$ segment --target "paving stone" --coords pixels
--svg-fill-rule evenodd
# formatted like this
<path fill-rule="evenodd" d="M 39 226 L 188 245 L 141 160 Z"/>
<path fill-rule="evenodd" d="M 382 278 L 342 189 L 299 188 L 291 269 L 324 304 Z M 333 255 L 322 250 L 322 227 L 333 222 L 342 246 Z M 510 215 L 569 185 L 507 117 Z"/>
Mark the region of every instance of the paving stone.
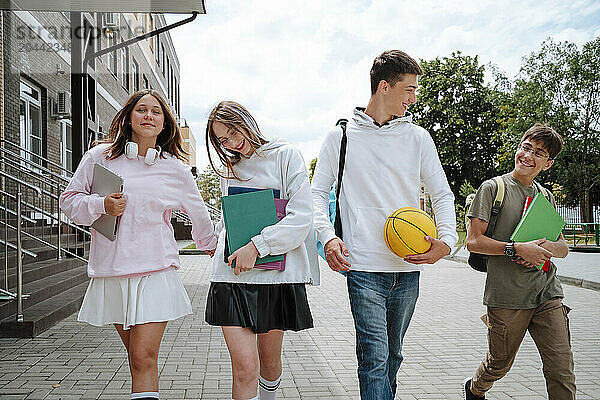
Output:
<path fill-rule="evenodd" d="M 444 260 L 433 266 L 422 267 L 421 292 L 416 311 L 406 336 L 403 351 L 405 360 L 398 374 L 397 399 L 459 399 L 463 377 L 472 375 L 483 357 L 487 347 L 486 329 L 478 317 L 486 312 L 481 300 L 485 276 L 474 272 L 464 264 Z M 77 322 L 74 314 L 34 339 L 0 339 L 0 399 L 33 399 L 56 400 L 80 399 L 129 400 L 131 382 L 125 349 L 112 326 L 98 328 Z M 282 359 L 284 372 L 278 397 L 285 399 L 359 399 L 354 329 L 344 278 L 323 265 L 321 287 L 306 287 L 316 328 L 304 331 L 285 333 Z M 159 354 L 160 387 L 161 399 L 231 399 L 231 365 L 227 348 L 219 328 L 208 326 L 204 321 L 204 311 L 209 283 L 209 258 L 204 256 L 183 256 L 180 274 L 192 301 L 194 314 L 168 324 Z M 566 304 L 573 308 L 570 318 L 579 399 L 600 399 L 600 332 L 596 327 L 600 314 L 600 292 L 578 287 L 564 285 Z M 532 339 L 527 335 L 517 356 L 512 370 L 488 392 L 487 398 L 498 400 L 547 398 L 540 359 Z"/>

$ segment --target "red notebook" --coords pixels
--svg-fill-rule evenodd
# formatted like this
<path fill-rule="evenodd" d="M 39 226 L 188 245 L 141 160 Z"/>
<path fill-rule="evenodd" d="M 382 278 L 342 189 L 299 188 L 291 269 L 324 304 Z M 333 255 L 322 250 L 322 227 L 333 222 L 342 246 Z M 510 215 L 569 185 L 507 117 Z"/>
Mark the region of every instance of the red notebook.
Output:
<path fill-rule="evenodd" d="M 531 203 L 533 199 L 534 198 L 530 196 L 526 196 L 526 198 L 522 212 L 522 216 L 523 216 Z M 544 271 L 549 271 L 549 268 L 550 260 L 547 260 L 543 265 L 541 269 Z"/>
<path fill-rule="evenodd" d="M 255 268 L 263 269 L 284 271 L 285 267 L 286 255 L 284 254 L 283 260 L 279 261 L 275 261 L 258 265 L 255 265 Z M 289 200 L 285 199 L 281 199 L 275 198 L 275 205 L 277 217 L 278 222 L 287 214 L 285 209 L 287 204 Z"/>

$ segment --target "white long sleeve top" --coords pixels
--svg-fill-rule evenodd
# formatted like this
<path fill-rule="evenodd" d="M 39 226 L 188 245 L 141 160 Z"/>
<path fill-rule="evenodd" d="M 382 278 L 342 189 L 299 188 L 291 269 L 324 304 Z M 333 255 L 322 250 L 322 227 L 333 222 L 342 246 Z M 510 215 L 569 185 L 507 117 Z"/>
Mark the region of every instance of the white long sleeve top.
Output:
<path fill-rule="evenodd" d="M 426 130 L 414 124 L 410 115 L 393 119 L 381 127 L 361 109 L 356 108 L 352 119 L 347 123 L 347 151 L 339 201 L 344 243 L 348 247 L 351 270 L 378 272 L 406 272 L 420 269 L 395 255 L 387 248 L 383 235 L 383 228 L 386 218 L 395 210 L 407 206 L 419 208 L 420 186 L 423 181 L 431 196 L 439 239 L 452 248 L 458 240 L 453 194 L 450 189 L 432 138 Z M 336 236 L 328 215 L 330 188 L 338 176 L 339 154 L 342 130 L 338 127 L 328 133 L 321 149 L 312 182 L 313 203 L 315 216 L 315 228 L 320 241 L 325 244 Z"/>
<path fill-rule="evenodd" d="M 94 163 L 100 163 L 124 178 L 123 193 L 127 203 L 123 214 L 119 220 L 115 242 L 111 241 L 92 228 L 88 270 L 89 277 L 113 277 L 137 275 L 180 266 L 178 251 L 171 222 L 171 210 L 178 209 L 186 213 L 192 221 L 192 236 L 198 249 L 213 249 L 216 245 L 216 238 L 211 220 L 188 166 L 172 155 L 163 152 L 166 158 L 161 158 L 152 166 L 145 164 L 144 157 L 139 156 L 135 159 L 129 159 L 124 155 L 108 161 L 104 152 L 108 148 L 109 144 L 99 144 L 85 153 L 72 179 L 60 197 L 60 206 L 64 213 L 74 222 L 81 225 L 90 225 L 105 212 L 104 205 L 104 197 L 90 193 L 93 175 Z"/>
<path fill-rule="evenodd" d="M 289 200 L 286 206 L 286 215 L 274 225 L 268 226 L 252 239 L 261 257 L 268 255 L 286 254 L 285 271 L 255 269 L 245 272 L 237 276 L 233 273 L 233 269 L 224 262 L 224 246 L 226 233 L 222 219 L 217 226 L 218 244 L 212 265 L 211 281 L 216 282 L 270 284 L 289 283 L 311 283 L 317 286 L 320 281 L 314 232 L 311 191 L 305 164 L 300 152 L 283 139 L 275 137 L 260 148 L 248 158 L 244 158 L 233 167 L 236 174 L 241 180 L 221 178 L 221 190 L 223 195 L 227 195 L 229 186 L 271 189 L 280 190 L 280 198 Z"/>

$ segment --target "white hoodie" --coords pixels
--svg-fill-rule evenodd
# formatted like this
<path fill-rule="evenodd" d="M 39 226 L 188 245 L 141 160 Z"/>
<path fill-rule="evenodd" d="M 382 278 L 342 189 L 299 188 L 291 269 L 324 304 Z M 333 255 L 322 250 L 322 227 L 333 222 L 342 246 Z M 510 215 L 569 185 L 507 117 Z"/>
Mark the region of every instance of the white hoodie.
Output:
<path fill-rule="evenodd" d="M 275 137 L 259 148 L 248 158 L 244 158 L 233 167 L 235 173 L 241 180 L 221 178 L 221 194 L 226 195 L 230 186 L 272 189 L 280 190 L 280 198 L 289 200 L 286 206 L 286 216 L 275 224 L 264 228 L 259 235 L 252 238 L 261 258 L 267 255 L 286 254 L 285 271 L 255 269 L 245 272 L 237 276 L 233 274 L 233 269 L 224 262 L 224 252 L 225 232 L 223 220 L 217 225 L 218 244 L 212 264 L 211 281 L 218 282 L 270 284 L 287 283 L 311 283 L 317 286 L 320 282 L 313 222 L 311 190 L 304 161 L 299 151 L 283 139 Z"/>
<path fill-rule="evenodd" d="M 361 109 L 357 108 L 347 126 L 347 150 L 339 203 L 343 234 L 343 240 L 349 251 L 349 260 L 352 270 L 377 272 L 403 272 L 419 270 L 417 266 L 407 262 L 392 253 L 386 246 L 383 235 L 383 227 L 386 219 L 394 210 L 409 206 L 419 208 L 419 194 L 422 179 L 430 194 L 439 238 L 452 248 L 458 240 L 453 194 L 450 189 L 432 138 L 426 130 L 412 123 L 411 114 L 396 118 L 380 127 Z M 330 188 L 338 176 L 339 154 L 342 131 L 339 127 L 329 132 L 322 147 L 312 180 L 313 201 L 315 216 L 315 227 L 320 241 L 325 244 L 336 236 L 328 216 Z"/>

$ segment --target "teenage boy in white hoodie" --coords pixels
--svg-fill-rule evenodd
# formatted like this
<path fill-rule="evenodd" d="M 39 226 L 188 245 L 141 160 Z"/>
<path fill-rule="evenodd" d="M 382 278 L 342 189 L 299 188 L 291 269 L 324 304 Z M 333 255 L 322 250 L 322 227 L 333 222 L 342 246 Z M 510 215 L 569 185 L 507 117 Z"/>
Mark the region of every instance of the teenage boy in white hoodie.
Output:
<path fill-rule="evenodd" d="M 357 339 L 358 371 L 361 399 L 393 400 L 396 390 L 396 375 L 403 358 L 401 351 L 403 339 L 413 314 L 419 290 L 419 267 L 415 264 L 433 264 L 449 253 L 458 240 L 453 196 L 440 162 L 434 142 L 426 130 L 413 124 L 407 108 L 415 102 L 415 92 L 418 86 L 418 76 L 424 73 L 415 60 L 402 51 L 392 50 L 383 53 L 375 59 L 371 71 L 371 98 L 366 108 L 356 108 L 347 125 L 347 149 L 339 203 L 343 240 L 336 235 L 328 216 L 328 194 L 337 176 L 342 132 L 340 128 L 334 129 L 327 135 L 319 155 L 312 182 L 315 226 L 320 240 L 324 245 L 327 262 L 332 270 L 345 272 Z M 425 184 L 431 196 L 436 220 L 439 239 L 427 237 L 432 246 L 428 253 L 399 258 L 387 249 L 383 236 L 383 228 L 386 218 L 396 209 L 409 206 L 418 207 L 421 182 Z"/>

